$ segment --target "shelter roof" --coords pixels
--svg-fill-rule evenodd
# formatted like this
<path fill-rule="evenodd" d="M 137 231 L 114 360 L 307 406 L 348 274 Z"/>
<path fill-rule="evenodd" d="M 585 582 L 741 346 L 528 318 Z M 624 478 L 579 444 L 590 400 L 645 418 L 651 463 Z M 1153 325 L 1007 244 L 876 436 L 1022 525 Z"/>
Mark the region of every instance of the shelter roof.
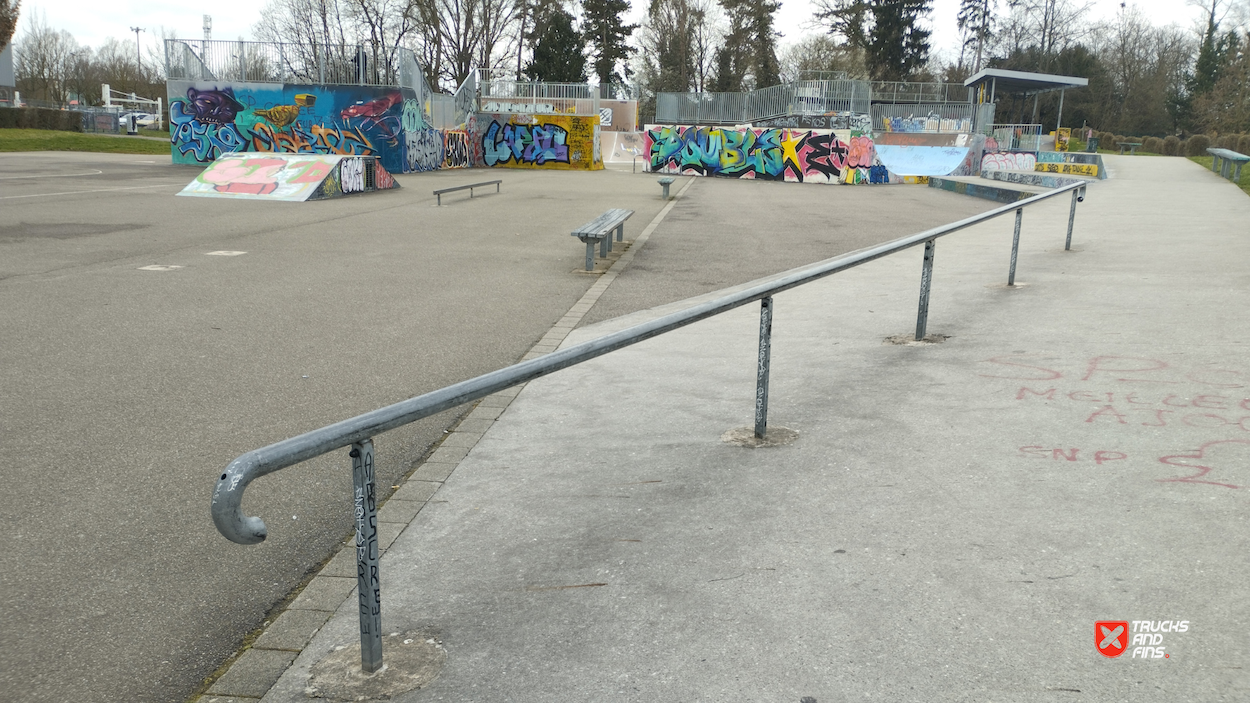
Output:
<path fill-rule="evenodd" d="M 997 69 L 984 69 L 965 81 L 964 86 L 975 87 L 981 85 L 989 86 L 993 83 L 995 92 L 1005 94 L 1028 95 L 1088 86 L 1088 79 L 1077 77 Z"/>

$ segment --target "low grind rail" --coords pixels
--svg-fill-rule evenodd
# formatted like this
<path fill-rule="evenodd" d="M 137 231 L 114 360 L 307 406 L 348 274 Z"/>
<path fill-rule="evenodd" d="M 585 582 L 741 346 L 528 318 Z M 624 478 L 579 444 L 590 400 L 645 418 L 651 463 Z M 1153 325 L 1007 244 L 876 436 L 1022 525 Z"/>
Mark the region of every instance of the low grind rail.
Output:
<path fill-rule="evenodd" d="M 230 463 L 217 481 L 211 504 L 212 518 L 221 535 L 238 544 L 256 544 L 267 538 L 266 524 L 258 517 L 244 516 L 241 507 L 244 490 L 254 479 L 347 446 L 353 469 L 362 667 L 365 673 L 375 673 L 382 665 L 376 500 L 372 436 L 395 428 L 756 301 L 761 302 L 761 313 L 754 428 L 757 439 L 765 436 L 767 425 L 768 384 L 773 295 L 923 243 L 924 251 L 916 332 L 917 341 L 925 336 L 936 239 L 1013 211 L 1016 216 L 1007 285 L 1014 285 L 1023 208 L 1069 191 L 1072 195 L 1065 250 L 1070 250 L 1076 203 L 1084 200 L 1086 183 L 1073 183 L 972 217 L 812 265 L 776 279 L 605 336 L 473 378 L 243 454 Z"/>

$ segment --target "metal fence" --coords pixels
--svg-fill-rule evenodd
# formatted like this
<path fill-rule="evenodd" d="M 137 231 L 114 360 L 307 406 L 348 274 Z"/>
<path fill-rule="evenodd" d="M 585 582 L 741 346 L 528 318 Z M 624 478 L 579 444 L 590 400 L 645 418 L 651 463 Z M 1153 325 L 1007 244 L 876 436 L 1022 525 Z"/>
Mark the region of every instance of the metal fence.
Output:
<path fill-rule="evenodd" d="M 874 81 L 871 85 L 873 103 L 971 103 L 973 99 L 973 90 L 960 84 L 917 82 Z"/>
<path fill-rule="evenodd" d="M 994 124 L 987 132 L 987 136 L 993 137 L 997 143 L 999 151 L 1037 152 L 1041 150 L 1042 130 L 1042 124 Z"/>
<path fill-rule="evenodd" d="M 371 44 L 313 44 L 204 40 L 166 40 L 166 65 L 168 80 L 205 80 L 249 82 L 373 85 L 382 86 L 399 85 L 400 65 L 412 52 L 401 47 L 383 47 Z"/>
<path fill-rule="evenodd" d="M 930 103 L 908 104 L 879 103 L 872 105 L 871 111 L 873 131 L 880 132 L 962 133 L 973 133 L 975 124 L 976 106 L 968 103 Z"/>
<path fill-rule="evenodd" d="M 257 478 L 341 448 L 350 447 L 354 482 L 358 587 L 363 671 L 371 673 L 381 668 L 380 595 L 372 437 L 404 425 L 756 301 L 762 303 L 755 401 L 755 436 L 766 436 L 773 295 L 919 245 L 924 245 L 915 338 L 925 337 L 936 239 L 1014 211 L 1015 225 L 1007 285 L 1014 285 L 1023 209 L 1047 199 L 1072 192 L 1065 249 L 1070 249 L 1076 204 L 1083 199 L 1086 183 L 1073 183 L 990 211 L 854 253 L 815 264 L 731 294 L 602 337 L 541 356 L 243 454 L 230 463 L 217 479 L 211 505 L 211 516 L 220 534 L 239 544 L 257 544 L 267 537 L 267 528 L 262 518 L 245 516 L 241 508 L 246 487 Z"/>
<path fill-rule="evenodd" d="M 870 88 L 868 82 L 846 79 L 832 80 L 810 80 L 798 81 L 746 92 L 656 93 L 656 122 L 672 124 L 742 124 L 787 115 L 814 115 L 849 112 L 868 114 L 870 102 Z"/>
<path fill-rule="evenodd" d="M 77 107 L 72 108 L 82 113 L 82 128 L 84 132 L 119 134 L 123 131 L 118 117 L 121 113 L 119 109 L 109 109 L 86 107 Z"/>
<path fill-rule="evenodd" d="M 597 115 L 599 111 L 600 87 L 586 83 L 529 82 L 497 77 L 486 69 L 478 69 L 477 80 L 480 112 L 492 113 L 560 114 Z"/>

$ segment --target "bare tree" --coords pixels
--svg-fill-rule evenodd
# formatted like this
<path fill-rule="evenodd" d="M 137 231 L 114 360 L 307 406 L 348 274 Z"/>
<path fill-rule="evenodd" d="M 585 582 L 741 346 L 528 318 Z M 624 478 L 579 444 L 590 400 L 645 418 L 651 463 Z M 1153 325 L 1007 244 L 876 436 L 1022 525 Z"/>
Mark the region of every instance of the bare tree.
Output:
<path fill-rule="evenodd" d="M 41 100 L 57 103 L 64 103 L 68 96 L 67 79 L 74 64 L 74 55 L 79 49 L 77 41 L 67 31 L 51 29 L 42 13 L 30 13 L 24 32 L 14 45 L 14 71 L 18 90 L 28 99 Z"/>

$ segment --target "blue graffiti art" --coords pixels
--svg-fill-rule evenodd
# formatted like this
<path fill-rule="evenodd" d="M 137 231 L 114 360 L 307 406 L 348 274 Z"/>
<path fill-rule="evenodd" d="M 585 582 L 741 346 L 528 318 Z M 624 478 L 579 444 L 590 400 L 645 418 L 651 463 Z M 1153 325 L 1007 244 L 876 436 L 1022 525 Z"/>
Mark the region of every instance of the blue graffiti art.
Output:
<path fill-rule="evenodd" d="M 553 124 L 533 125 L 500 124 L 492 121 L 483 139 L 483 147 L 486 166 L 506 165 L 510 163 L 540 165 L 550 161 L 569 163 L 567 140 L 568 132 L 562 127 Z"/>

